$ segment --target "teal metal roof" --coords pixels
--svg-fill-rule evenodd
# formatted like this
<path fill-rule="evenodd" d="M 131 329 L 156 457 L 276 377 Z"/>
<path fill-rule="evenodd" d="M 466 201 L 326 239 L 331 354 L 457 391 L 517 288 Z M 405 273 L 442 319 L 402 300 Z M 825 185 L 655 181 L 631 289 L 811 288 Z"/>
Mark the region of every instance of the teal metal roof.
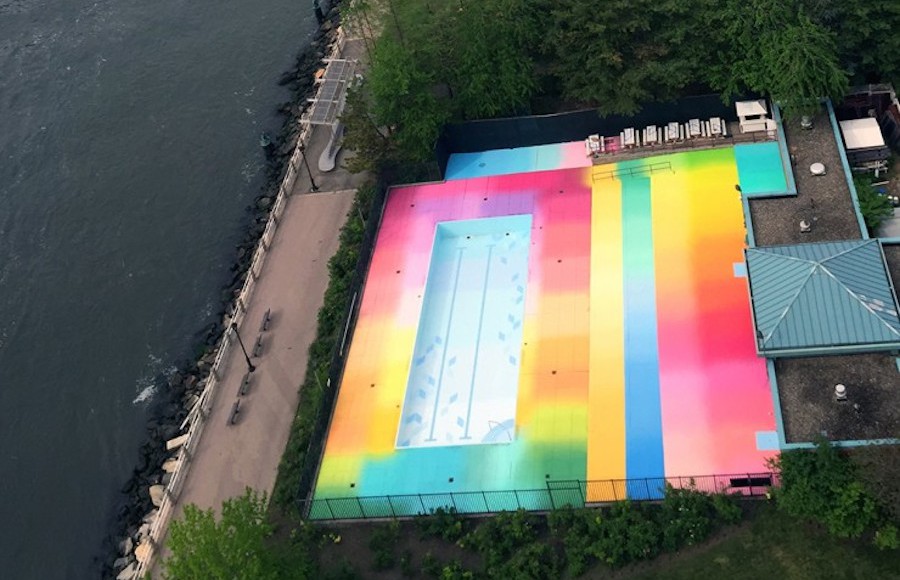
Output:
<path fill-rule="evenodd" d="M 900 348 L 900 319 L 896 297 L 888 273 L 882 249 L 879 240 L 864 240 L 750 248 L 745 251 L 758 350 L 763 355 L 804 355 Z"/>

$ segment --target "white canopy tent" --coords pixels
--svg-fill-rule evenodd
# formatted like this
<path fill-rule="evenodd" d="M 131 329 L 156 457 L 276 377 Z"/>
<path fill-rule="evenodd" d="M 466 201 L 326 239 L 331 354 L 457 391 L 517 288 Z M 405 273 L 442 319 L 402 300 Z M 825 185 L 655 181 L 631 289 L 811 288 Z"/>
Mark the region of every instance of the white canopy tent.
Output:
<path fill-rule="evenodd" d="M 751 101 L 739 101 L 735 103 L 735 107 L 738 117 L 743 118 L 747 117 L 764 116 L 768 116 L 768 109 L 765 100 L 753 100 Z"/>
<path fill-rule="evenodd" d="M 876 118 L 866 117 L 868 118 L 849 120 L 839 122 L 847 149 L 850 150 L 885 147 L 886 145 Z"/>
<path fill-rule="evenodd" d="M 870 117 L 841 121 L 840 125 L 848 160 L 855 169 L 874 170 L 876 177 L 883 171 L 887 169 L 887 161 L 891 155 L 890 150 L 887 146 L 877 119 Z"/>
<path fill-rule="evenodd" d="M 761 100 L 743 101 L 739 101 L 734 104 L 739 121 L 740 132 L 745 133 L 759 131 L 775 131 L 775 122 L 768 118 L 768 108 L 765 100 Z"/>

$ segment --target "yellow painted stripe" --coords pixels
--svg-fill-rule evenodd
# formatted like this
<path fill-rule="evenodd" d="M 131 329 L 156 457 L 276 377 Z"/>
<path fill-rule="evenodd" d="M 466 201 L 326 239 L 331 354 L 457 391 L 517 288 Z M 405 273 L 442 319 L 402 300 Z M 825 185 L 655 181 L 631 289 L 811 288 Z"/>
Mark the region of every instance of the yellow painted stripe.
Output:
<path fill-rule="evenodd" d="M 625 478 L 624 312 L 623 281 L 621 184 L 617 179 L 599 178 L 592 183 L 592 199 L 590 303 L 590 341 L 588 447 L 587 480 Z M 598 174 L 607 174 L 614 166 L 598 166 L 594 171 Z"/>

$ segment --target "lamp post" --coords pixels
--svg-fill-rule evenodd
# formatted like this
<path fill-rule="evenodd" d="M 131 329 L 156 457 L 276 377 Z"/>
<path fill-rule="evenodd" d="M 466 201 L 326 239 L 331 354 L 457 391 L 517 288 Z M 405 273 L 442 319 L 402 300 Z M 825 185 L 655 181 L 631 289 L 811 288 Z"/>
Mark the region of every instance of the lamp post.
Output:
<path fill-rule="evenodd" d="M 246 362 L 248 366 L 248 371 L 251 373 L 255 371 L 256 367 L 253 365 L 244 345 L 240 335 L 238 331 L 238 327 L 236 323 L 232 323 L 231 328 L 235 333 L 242 351 L 245 357 Z"/>
<path fill-rule="evenodd" d="M 300 144 L 300 149 L 302 160 L 309 176 L 311 184 L 311 191 L 315 193 L 319 189 L 314 180 L 307 158 L 305 154 L 306 150 L 305 144 L 302 141 Z"/>

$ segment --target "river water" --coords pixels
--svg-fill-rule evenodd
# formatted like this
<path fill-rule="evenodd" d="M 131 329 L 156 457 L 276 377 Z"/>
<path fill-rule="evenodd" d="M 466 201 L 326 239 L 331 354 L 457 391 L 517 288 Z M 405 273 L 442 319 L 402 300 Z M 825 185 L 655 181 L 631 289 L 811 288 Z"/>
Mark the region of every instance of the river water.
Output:
<path fill-rule="evenodd" d="M 0 0 L 0 571 L 1 577 L 13 579 L 90 578 L 97 573 L 91 564 L 109 527 L 119 491 L 138 459 L 155 380 L 178 360 L 190 358 L 196 332 L 218 317 L 220 288 L 227 280 L 250 205 L 264 179 L 264 158 L 257 139 L 262 131 L 278 132 L 277 106 L 290 95 L 276 83 L 316 27 L 310 2 L 281 0 L 200 2 L 184 0 Z"/>

